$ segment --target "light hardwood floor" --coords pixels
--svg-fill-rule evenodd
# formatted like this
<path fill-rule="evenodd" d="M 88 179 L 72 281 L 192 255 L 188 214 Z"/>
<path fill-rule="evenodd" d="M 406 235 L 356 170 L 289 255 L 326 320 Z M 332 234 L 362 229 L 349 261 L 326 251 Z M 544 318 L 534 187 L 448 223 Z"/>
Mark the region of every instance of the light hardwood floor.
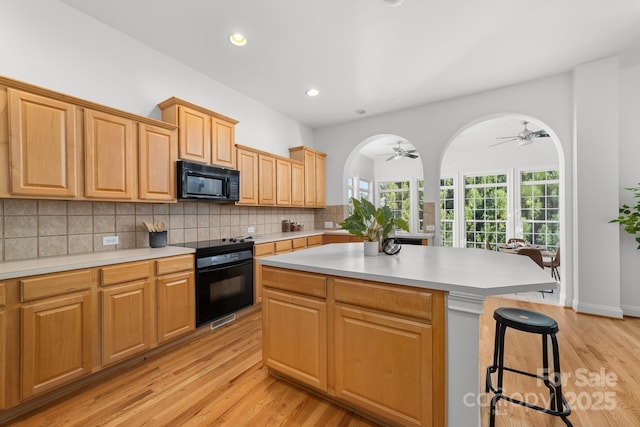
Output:
<path fill-rule="evenodd" d="M 376 424 L 268 375 L 261 363 L 261 314 L 256 312 L 167 353 L 156 356 L 128 368 L 125 373 L 102 380 L 13 422 L 16 426 L 219 426 L 372 426 Z M 627 318 L 619 320 L 577 314 L 570 309 L 554 306 L 490 297 L 485 304 L 485 312 L 481 320 L 480 377 L 484 385 L 484 370 L 492 359 L 494 329 L 493 310 L 500 306 L 516 306 L 546 313 L 558 321 L 562 371 L 569 376 L 563 389 L 573 404 L 571 419 L 575 426 L 640 426 L 640 319 Z M 510 330 L 507 334 L 505 363 L 536 371 L 540 361 L 541 345 L 538 337 Z M 497 426 L 562 426 L 560 419 L 501 402 Z M 528 397 L 541 400 L 548 398 L 542 387 L 536 385 L 535 380 L 506 377 L 505 389 L 530 393 Z M 483 426 L 488 425 L 488 409 L 483 404 L 482 415 Z M 605 407 L 615 404 L 614 410 L 595 409 L 596 404 Z M 603 380 L 610 383 L 604 387 L 595 383 Z M 593 376 L 590 384 L 584 384 L 589 374 Z M 487 400 L 481 395 L 481 404 Z"/>

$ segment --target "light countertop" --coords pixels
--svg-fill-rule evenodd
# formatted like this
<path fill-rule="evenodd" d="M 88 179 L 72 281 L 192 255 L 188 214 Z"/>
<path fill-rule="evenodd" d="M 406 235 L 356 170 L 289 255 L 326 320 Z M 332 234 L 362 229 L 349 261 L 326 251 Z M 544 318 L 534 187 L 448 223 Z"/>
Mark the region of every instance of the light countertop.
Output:
<path fill-rule="evenodd" d="M 478 249 L 403 245 L 399 254 L 390 256 L 383 253 L 377 256 L 363 256 L 363 243 L 341 243 L 320 246 L 301 251 L 266 257 L 257 261 L 264 265 L 317 273 L 432 289 L 465 293 L 486 296 L 528 291 L 555 289 L 557 285 L 548 273 L 541 269 L 527 257 L 521 257 Z"/>
<path fill-rule="evenodd" d="M 0 280 L 42 274 L 121 263 L 188 254 L 195 253 L 195 249 L 173 246 L 169 246 L 162 248 L 145 248 L 98 252 L 50 257 L 0 262 Z"/>

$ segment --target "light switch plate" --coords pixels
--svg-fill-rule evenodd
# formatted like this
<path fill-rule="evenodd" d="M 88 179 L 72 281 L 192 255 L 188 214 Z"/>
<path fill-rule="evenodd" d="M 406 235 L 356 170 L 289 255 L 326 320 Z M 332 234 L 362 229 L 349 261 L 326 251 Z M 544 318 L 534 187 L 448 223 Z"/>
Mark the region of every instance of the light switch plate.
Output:
<path fill-rule="evenodd" d="M 333 222 L 329 221 L 325 221 L 324 224 L 324 228 L 327 229 L 332 229 L 333 227 Z"/>
<path fill-rule="evenodd" d="M 252 233 L 255 232 L 255 228 L 253 227 L 248 227 L 247 231 L 248 233 Z"/>
<path fill-rule="evenodd" d="M 427 231 L 435 231 L 435 226 L 433 225 L 427 225 L 426 228 Z"/>
<path fill-rule="evenodd" d="M 119 243 L 119 237 L 117 236 L 107 236 L 103 237 L 103 246 L 114 245 L 120 244 Z"/>

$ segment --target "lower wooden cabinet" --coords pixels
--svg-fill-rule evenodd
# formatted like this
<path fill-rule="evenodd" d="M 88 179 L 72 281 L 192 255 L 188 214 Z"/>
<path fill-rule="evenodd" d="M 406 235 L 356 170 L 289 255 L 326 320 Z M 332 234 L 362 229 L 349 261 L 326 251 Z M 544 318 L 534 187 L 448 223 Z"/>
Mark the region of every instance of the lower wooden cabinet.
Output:
<path fill-rule="evenodd" d="M 265 365 L 305 384 L 325 392 L 327 391 L 327 305 L 325 300 L 303 296 L 292 293 L 263 288 L 263 360 Z"/>
<path fill-rule="evenodd" d="M 364 240 L 359 237 L 348 234 L 340 235 L 342 234 L 325 234 L 323 237 L 323 244 L 338 243 L 361 242 Z"/>
<path fill-rule="evenodd" d="M 83 377 L 193 331 L 195 322 L 194 256 L 184 255 L 11 279 L 0 283 L 0 379 L 0 410 L 9 408 L 70 383 Z"/>
<path fill-rule="evenodd" d="M 6 335 L 7 337 L 7 323 L 6 300 L 6 288 L 4 283 L 0 283 L 0 378 L 5 379 L 0 382 L 0 411 L 6 407 L 6 364 L 7 356 L 6 352 L 7 342 Z"/>
<path fill-rule="evenodd" d="M 93 311 L 90 292 L 50 298 L 40 302 L 26 304 L 21 308 L 22 322 L 21 377 L 20 398 L 25 399 L 53 389 L 91 373 L 93 342 Z"/>
<path fill-rule="evenodd" d="M 431 355 L 432 329 L 430 325 L 364 309 L 337 306 L 334 313 L 335 337 L 335 396 L 356 406 L 405 426 L 418 426 L 431 425 L 432 409 L 431 391 L 432 387 L 432 359 Z"/>
<path fill-rule="evenodd" d="M 307 386 L 313 387 L 349 406 L 365 412 L 392 425 L 415 426 L 445 426 L 445 349 L 444 292 L 345 278 L 264 266 L 263 271 L 263 363 L 274 371 Z"/>
<path fill-rule="evenodd" d="M 195 305 L 194 272 L 184 272 L 182 273 L 168 275 L 160 277 L 156 280 L 157 302 L 157 339 L 159 344 L 166 342 L 195 330 Z"/>
<path fill-rule="evenodd" d="M 147 279 L 123 285 L 112 286 L 102 291 L 102 365 L 106 366 L 127 358 L 150 348 L 153 341 L 152 330 L 153 300 L 151 282 Z"/>

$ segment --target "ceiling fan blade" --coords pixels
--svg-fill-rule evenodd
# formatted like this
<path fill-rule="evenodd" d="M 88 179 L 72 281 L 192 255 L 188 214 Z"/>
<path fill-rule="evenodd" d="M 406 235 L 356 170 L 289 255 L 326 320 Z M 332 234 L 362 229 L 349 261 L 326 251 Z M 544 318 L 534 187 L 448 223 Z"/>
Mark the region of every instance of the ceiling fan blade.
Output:
<path fill-rule="evenodd" d="M 390 157 L 385 160 L 388 161 L 392 160 L 396 158 L 396 155 L 395 154 Z"/>
<path fill-rule="evenodd" d="M 512 136 L 498 137 L 495 139 L 507 139 L 511 138 L 518 139 L 519 137 L 519 135 L 515 135 L 517 136 Z"/>
<path fill-rule="evenodd" d="M 419 157 L 419 155 L 413 154 L 407 154 L 404 156 L 412 159 L 415 159 Z"/>
<path fill-rule="evenodd" d="M 417 151 L 417 149 L 414 149 L 405 151 L 407 153 L 416 153 Z"/>
<path fill-rule="evenodd" d="M 543 130 L 541 130 L 533 132 L 533 137 L 539 138 L 544 137 L 548 137 L 550 136 L 547 132 Z"/>
<path fill-rule="evenodd" d="M 514 141 L 519 139 L 517 138 L 518 137 L 507 140 L 498 142 L 494 144 L 489 145 L 489 147 L 491 147 L 503 144 L 509 142 Z"/>

